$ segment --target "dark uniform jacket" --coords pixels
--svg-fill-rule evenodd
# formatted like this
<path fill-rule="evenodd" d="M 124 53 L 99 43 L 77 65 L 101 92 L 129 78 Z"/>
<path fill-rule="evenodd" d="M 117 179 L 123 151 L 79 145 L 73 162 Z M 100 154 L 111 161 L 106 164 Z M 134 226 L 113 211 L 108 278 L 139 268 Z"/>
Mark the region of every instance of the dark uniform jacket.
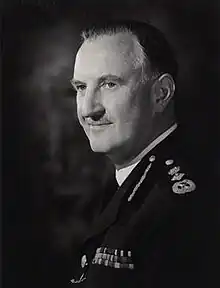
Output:
<path fill-rule="evenodd" d="M 203 240 L 201 234 L 202 227 L 200 215 L 203 211 L 200 206 L 203 187 L 200 187 L 186 163 L 177 144 L 178 132 L 174 132 L 147 154 L 134 169 L 101 211 L 91 228 L 79 254 L 70 282 L 71 286 L 95 288 L 104 287 L 138 287 L 142 288 L 175 287 L 207 287 L 203 279 L 204 272 L 203 265 Z"/>

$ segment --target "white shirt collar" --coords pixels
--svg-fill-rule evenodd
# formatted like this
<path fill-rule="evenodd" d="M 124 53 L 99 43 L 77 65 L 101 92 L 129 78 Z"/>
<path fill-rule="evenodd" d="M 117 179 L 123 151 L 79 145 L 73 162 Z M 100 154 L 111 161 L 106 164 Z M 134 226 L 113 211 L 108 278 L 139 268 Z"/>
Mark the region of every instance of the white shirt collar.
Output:
<path fill-rule="evenodd" d="M 121 170 L 116 170 L 115 175 L 119 186 L 123 185 L 122 184 L 135 167 L 141 160 L 145 156 L 154 148 L 161 142 L 171 134 L 177 127 L 177 123 L 176 123 L 173 125 L 167 130 L 160 135 L 147 146 L 141 153 L 130 162 L 128 166 L 125 167 L 120 169 Z"/>

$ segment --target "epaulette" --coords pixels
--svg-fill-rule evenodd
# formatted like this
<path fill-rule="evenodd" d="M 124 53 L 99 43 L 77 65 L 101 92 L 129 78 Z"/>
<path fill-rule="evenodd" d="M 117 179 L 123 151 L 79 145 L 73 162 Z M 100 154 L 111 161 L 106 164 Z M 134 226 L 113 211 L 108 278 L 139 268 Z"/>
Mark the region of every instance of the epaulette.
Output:
<path fill-rule="evenodd" d="M 172 159 L 167 159 L 164 164 L 167 170 L 168 181 L 170 182 L 172 190 L 172 192 L 176 194 L 183 195 L 194 191 L 195 189 L 196 191 L 196 185 L 194 181 L 190 179 L 189 175 L 185 171 L 181 169 L 181 166 Z"/>

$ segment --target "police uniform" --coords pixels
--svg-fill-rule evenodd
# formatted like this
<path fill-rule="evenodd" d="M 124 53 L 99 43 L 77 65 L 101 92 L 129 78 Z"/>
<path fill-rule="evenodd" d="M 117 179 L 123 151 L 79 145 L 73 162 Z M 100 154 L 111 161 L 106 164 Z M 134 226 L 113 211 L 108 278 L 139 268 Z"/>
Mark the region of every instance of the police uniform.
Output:
<path fill-rule="evenodd" d="M 146 287 L 150 288 L 169 287 L 204 287 L 201 278 L 203 271 L 201 267 L 202 245 L 198 222 L 200 210 L 198 206 L 200 195 L 202 190 L 189 169 L 178 145 L 178 129 L 173 129 L 160 142 L 155 144 L 129 173 L 129 175 L 104 207 L 92 226 L 80 251 L 72 275 L 69 280 L 70 285 L 93 288 L 106 287 Z"/>

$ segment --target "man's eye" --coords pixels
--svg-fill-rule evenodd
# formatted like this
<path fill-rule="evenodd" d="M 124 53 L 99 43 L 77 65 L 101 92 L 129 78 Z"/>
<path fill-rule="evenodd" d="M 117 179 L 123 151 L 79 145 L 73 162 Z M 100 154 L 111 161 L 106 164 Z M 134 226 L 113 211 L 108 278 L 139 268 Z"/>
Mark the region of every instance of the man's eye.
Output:
<path fill-rule="evenodd" d="M 82 85 L 78 85 L 75 87 L 78 92 L 84 91 L 86 89 L 86 85 L 80 84 Z"/>
<path fill-rule="evenodd" d="M 106 82 L 101 85 L 108 89 L 112 89 L 116 87 L 118 85 L 116 83 L 112 82 Z"/>

